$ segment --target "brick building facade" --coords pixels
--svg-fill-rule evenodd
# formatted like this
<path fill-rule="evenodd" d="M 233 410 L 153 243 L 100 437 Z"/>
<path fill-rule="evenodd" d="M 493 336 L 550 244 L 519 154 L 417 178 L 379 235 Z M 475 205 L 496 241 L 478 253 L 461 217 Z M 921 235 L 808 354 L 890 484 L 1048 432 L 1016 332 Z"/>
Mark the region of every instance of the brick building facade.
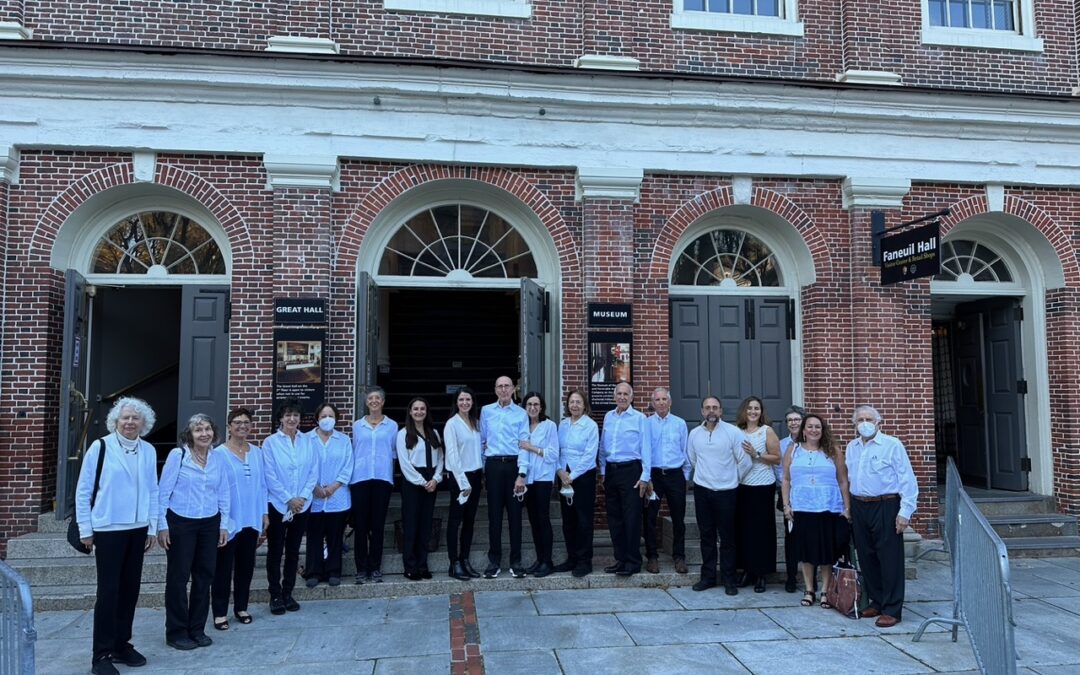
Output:
<path fill-rule="evenodd" d="M 633 305 L 633 379 L 642 405 L 652 387 L 670 384 L 692 417 L 700 393 L 724 389 L 725 402 L 770 390 L 774 418 L 792 401 L 827 415 L 847 439 L 853 405 L 870 401 L 908 446 L 922 490 L 916 528 L 934 534 L 939 466 L 946 454 L 956 456 L 974 484 L 1053 495 L 1063 512 L 1080 514 L 1080 433 L 1069 419 L 1080 412 L 1080 107 L 1080 3 L 1061 0 L 866 2 L 666 0 L 399 0 L 73 3 L 0 0 L 0 244 L 3 248 L 0 378 L 0 541 L 34 529 L 75 469 L 65 463 L 81 409 L 62 425 L 72 394 L 61 387 L 64 368 L 88 368 L 91 428 L 121 386 L 104 385 L 115 370 L 143 382 L 131 355 L 101 345 L 113 334 L 161 357 L 141 365 L 169 387 L 201 361 L 174 345 L 176 330 L 149 327 L 171 302 L 182 325 L 188 288 L 224 287 L 231 307 L 224 324 L 226 404 L 251 406 L 268 427 L 274 369 L 273 298 L 307 296 L 327 300 L 325 393 L 352 417 L 358 390 L 370 379 L 408 389 L 402 368 L 455 354 L 401 353 L 397 336 L 431 327 L 401 322 L 428 298 L 460 309 L 517 293 L 516 269 L 526 261 L 549 300 L 547 340 L 537 369 L 551 403 L 590 378 L 585 306 L 592 301 Z M 942 209 L 943 255 L 952 265 L 939 277 L 883 287 L 872 258 L 871 211 L 884 210 L 890 226 Z M 174 230 L 162 230 L 162 259 L 106 266 L 127 247 L 106 242 L 137 214 L 174 214 L 198 225 L 220 257 L 168 258 Z M 85 345 L 65 355 L 66 270 L 74 270 L 97 289 Z M 491 251 L 491 259 L 429 252 L 457 240 L 414 219 L 446 217 Z M 391 254 L 410 221 L 429 254 L 410 249 L 411 274 Z M 379 313 L 357 323 L 367 278 L 375 279 Z M 784 326 L 778 343 L 743 323 L 774 315 Z M 709 319 L 688 334 L 676 318 Z M 515 316 L 489 319 L 501 330 L 518 326 Z M 478 225 L 461 214 L 487 214 L 491 225 Z M 172 394 L 159 396 L 159 406 L 178 408 Z M 468 324 L 445 326 L 471 340 Z M 435 391 L 457 380 L 435 374 Z M 381 328 L 374 344 L 356 334 Z M 524 370 L 515 353 L 505 368 Z"/>

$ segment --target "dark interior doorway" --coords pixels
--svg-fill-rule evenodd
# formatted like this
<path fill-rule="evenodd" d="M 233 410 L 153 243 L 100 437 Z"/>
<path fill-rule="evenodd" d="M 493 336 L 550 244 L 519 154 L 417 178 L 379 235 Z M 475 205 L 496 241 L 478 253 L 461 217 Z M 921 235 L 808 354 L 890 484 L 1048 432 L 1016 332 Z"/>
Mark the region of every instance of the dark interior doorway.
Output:
<path fill-rule="evenodd" d="M 501 375 L 507 375 L 517 380 L 520 374 L 519 354 L 520 342 L 520 293 L 516 290 L 475 290 L 387 289 L 382 299 L 387 303 L 385 330 L 381 338 L 386 346 L 388 359 L 380 359 L 378 383 L 387 393 L 386 414 L 402 425 L 406 419 L 406 406 L 413 397 L 422 396 L 428 400 L 433 421 L 440 428 L 452 413 L 453 395 L 461 384 L 475 390 L 480 406 L 495 401 L 494 380 Z"/>

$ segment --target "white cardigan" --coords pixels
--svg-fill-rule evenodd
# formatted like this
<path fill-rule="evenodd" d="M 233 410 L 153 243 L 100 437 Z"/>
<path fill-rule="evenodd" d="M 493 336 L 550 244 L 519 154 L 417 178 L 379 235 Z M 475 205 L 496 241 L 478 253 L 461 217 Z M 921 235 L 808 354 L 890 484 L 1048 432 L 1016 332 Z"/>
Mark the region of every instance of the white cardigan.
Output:
<path fill-rule="evenodd" d="M 96 531 L 115 531 L 148 527 L 148 535 L 156 535 L 158 519 L 158 489 L 155 448 L 140 438 L 135 462 L 136 470 L 132 472 L 114 433 L 102 438 L 106 454 L 100 475 L 99 488 L 92 512 L 90 505 L 101 443 L 94 441 L 84 455 L 75 494 L 76 520 L 82 538 L 88 538 Z"/>

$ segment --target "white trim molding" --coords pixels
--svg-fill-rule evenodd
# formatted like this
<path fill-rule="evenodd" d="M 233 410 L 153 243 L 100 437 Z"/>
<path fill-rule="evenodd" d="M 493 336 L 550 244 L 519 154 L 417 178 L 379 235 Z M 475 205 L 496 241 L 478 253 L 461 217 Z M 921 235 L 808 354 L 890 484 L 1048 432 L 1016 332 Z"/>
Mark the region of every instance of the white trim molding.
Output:
<path fill-rule="evenodd" d="M 526 19 L 531 17 L 531 4 L 523 0 L 383 0 L 383 9 L 390 11 L 470 15 L 479 16 Z"/>
<path fill-rule="evenodd" d="M 858 208 L 885 208 L 898 209 L 903 206 L 903 199 L 911 189 L 911 181 L 905 178 L 863 177 L 844 177 L 842 189 L 843 208 L 847 209 Z"/>
<path fill-rule="evenodd" d="M 6 148 L 0 148 L 0 181 L 6 182 L 10 185 L 18 185 L 18 172 L 20 160 L 19 149 L 9 146 Z"/>
<path fill-rule="evenodd" d="M 594 54 L 585 54 L 575 59 L 574 66 L 581 69 L 613 70 L 618 71 L 640 71 L 640 61 L 636 58 Z"/>
<path fill-rule="evenodd" d="M 594 168 L 578 167 L 576 181 L 576 198 L 581 201 L 588 199 L 632 200 L 636 203 L 640 197 L 640 189 L 644 173 L 642 169 L 622 168 L 614 167 Z"/>
<path fill-rule="evenodd" d="M 338 158 L 333 156 L 321 157 L 308 156 L 266 155 L 264 159 L 264 165 L 267 175 L 267 188 L 272 189 L 291 187 L 296 188 L 327 189 L 335 190 L 339 189 L 339 169 Z"/>
<path fill-rule="evenodd" d="M 843 83 L 861 84 L 882 85 L 901 85 L 901 77 L 899 74 L 887 71 L 855 70 L 847 70 L 836 76 L 837 81 Z"/>
<path fill-rule="evenodd" d="M 922 22 L 921 40 L 923 44 L 953 47 L 965 47 L 1013 51 L 1044 52 L 1044 41 L 1035 35 L 1034 0 L 1016 0 L 1019 6 L 1019 11 L 1016 19 L 1019 30 L 1014 31 L 959 27 L 935 26 L 931 25 L 928 0 L 921 0 Z"/>
<path fill-rule="evenodd" d="M 673 29 L 701 30 L 706 31 L 780 35 L 796 37 L 805 37 L 805 25 L 797 19 L 797 0 L 782 0 L 783 16 L 777 17 L 689 10 L 683 9 L 685 0 L 672 0 L 673 10 L 669 23 Z"/>
<path fill-rule="evenodd" d="M 156 166 L 156 153 L 151 151 L 136 151 L 132 153 L 133 173 L 135 180 L 141 182 L 151 182 L 155 180 Z"/>
<path fill-rule="evenodd" d="M 0 40 L 29 40 L 33 38 L 33 31 L 21 25 L 20 23 L 12 21 L 0 21 Z"/>
<path fill-rule="evenodd" d="M 270 36 L 267 41 L 268 45 L 265 50 L 269 52 L 327 54 L 337 54 L 341 52 L 339 44 L 328 38 L 305 37 L 299 36 Z"/>

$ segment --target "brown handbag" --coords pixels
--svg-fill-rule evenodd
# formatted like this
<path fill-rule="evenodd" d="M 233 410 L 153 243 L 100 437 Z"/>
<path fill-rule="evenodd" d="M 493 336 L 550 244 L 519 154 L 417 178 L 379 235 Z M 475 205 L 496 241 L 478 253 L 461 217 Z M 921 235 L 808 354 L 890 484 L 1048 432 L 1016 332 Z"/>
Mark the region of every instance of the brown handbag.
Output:
<path fill-rule="evenodd" d="M 847 618 L 858 619 L 860 615 L 859 604 L 863 593 L 862 589 L 863 583 L 861 573 L 847 561 L 840 561 L 833 565 L 831 582 L 826 591 L 826 600 L 835 609 Z"/>

